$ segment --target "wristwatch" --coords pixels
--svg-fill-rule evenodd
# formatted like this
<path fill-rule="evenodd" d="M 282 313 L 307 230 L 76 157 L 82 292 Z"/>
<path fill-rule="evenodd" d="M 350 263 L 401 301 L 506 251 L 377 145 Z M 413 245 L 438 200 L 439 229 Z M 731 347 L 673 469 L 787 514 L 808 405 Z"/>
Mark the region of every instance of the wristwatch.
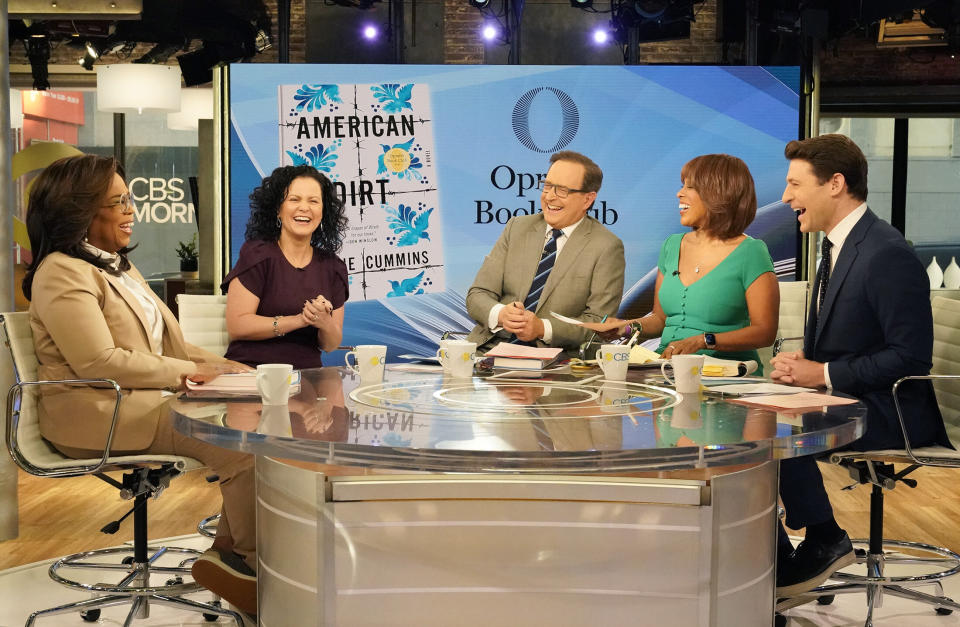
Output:
<path fill-rule="evenodd" d="M 707 332 L 703 334 L 706 349 L 715 349 L 717 345 L 716 338 L 715 334 Z"/>

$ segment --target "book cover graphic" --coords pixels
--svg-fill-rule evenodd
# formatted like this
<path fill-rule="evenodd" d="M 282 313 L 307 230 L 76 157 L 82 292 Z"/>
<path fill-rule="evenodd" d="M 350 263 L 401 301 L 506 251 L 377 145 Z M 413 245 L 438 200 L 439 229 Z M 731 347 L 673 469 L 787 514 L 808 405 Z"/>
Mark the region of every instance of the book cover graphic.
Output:
<path fill-rule="evenodd" d="M 340 257 L 347 263 L 351 301 L 396 297 L 444 291 L 445 287 L 439 202 L 429 88 L 424 84 L 313 84 L 279 85 L 280 165 L 310 164 L 329 177 L 344 206 L 349 223 Z"/>

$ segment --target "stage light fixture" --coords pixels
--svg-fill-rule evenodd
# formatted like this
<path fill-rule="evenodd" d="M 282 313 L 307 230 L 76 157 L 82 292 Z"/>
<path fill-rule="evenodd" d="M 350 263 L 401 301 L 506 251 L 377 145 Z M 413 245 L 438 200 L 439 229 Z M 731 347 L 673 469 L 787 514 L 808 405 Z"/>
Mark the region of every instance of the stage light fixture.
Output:
<path fill-rule="evenodd" d="M 494 25 L 490 24 L 486 24 L 482 30 L 482 35 L 483 39 L 487 41 L 491 41 L 497 37 L 498 31 Z"/>
<path fill-rule="evenodd" d="M 48 77 L 48 64 L 50 56 L 50 47 L 49 42 L 46 36 L 37 34 L 32 34 L 26 41 L 26 51 L 31 67 L 34 90 L 41 91 L 49 89 L 50 85 Z"/>
<path fill-rule="evenodd" d="M 375 40 L 378 35 L 378 30 L 375 26 L 371 25 L 365 25 L 362 31 L 362 34 L 365 39 L 369 41 Z"/>
<path fill-rule="evenodd" d="M 84 55 L 78 59 L 78 63 L 86 70 L 91 71 L 96 60 L 100 57 L 100 53 L 96 46 L 88 40 L 84 45 Z"/>
<path fill-rule="evenodd" d="M 609 34 L 607 30 L 600 28 L 593 31 L 593 39 L 594 43 L 599 44 L 604 44 L 608 42 L 609 38 Z"/>
<path fill-rule="evenodd" d="M 490 5 L 491 0 L 469 0 L 469 4 L 474 7 L 478 9 L 482 10 L 486 8 Z"/>
<path fill-rule="evenodd" d="M 584 9 L 589 8 L 593 6 L 593 0 L 570 0 L 570 6 L 575 8 Z"/>

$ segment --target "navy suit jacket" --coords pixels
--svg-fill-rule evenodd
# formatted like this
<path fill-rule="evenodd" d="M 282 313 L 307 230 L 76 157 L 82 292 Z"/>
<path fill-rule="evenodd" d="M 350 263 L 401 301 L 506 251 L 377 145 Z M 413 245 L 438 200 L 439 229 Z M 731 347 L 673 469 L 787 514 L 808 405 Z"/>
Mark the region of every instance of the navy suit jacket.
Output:
<path fill-rule="evenodd" d="M 820 281 L 815 282 L 804 344 L 805 357 L 816 361 L 829 362 L 829 375 L 834 389 L 861 399 L 868 408 L 866 434 L 850 448 L 864 450 L 903 447 L 903 436 L 891 393 L 891 385 L 902 376 L 928 374 L 932 364 L 933 328 L 928 279 L 921 263 L 910 246 L 899 232 L 868 209 L 865 215 L 856 223 L 839 252 L 820 313 L 815 310 Z M 899 392 L 912 447 L 936 443 L 950 446 L 930 381 L 918 381 L 902 385 Z"/>

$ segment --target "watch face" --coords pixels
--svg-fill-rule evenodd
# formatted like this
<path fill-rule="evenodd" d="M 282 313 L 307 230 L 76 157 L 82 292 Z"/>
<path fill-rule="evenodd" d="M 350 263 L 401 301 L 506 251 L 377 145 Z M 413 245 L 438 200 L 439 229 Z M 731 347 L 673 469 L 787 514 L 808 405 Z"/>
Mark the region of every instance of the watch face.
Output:
<path fill-rule="evenodd" d="M 712 348 L 716 345 L 716 341 L 714 333 L 705 333 L 704 336 L 705 343 L 707 346 L 707 348 Z"/>

